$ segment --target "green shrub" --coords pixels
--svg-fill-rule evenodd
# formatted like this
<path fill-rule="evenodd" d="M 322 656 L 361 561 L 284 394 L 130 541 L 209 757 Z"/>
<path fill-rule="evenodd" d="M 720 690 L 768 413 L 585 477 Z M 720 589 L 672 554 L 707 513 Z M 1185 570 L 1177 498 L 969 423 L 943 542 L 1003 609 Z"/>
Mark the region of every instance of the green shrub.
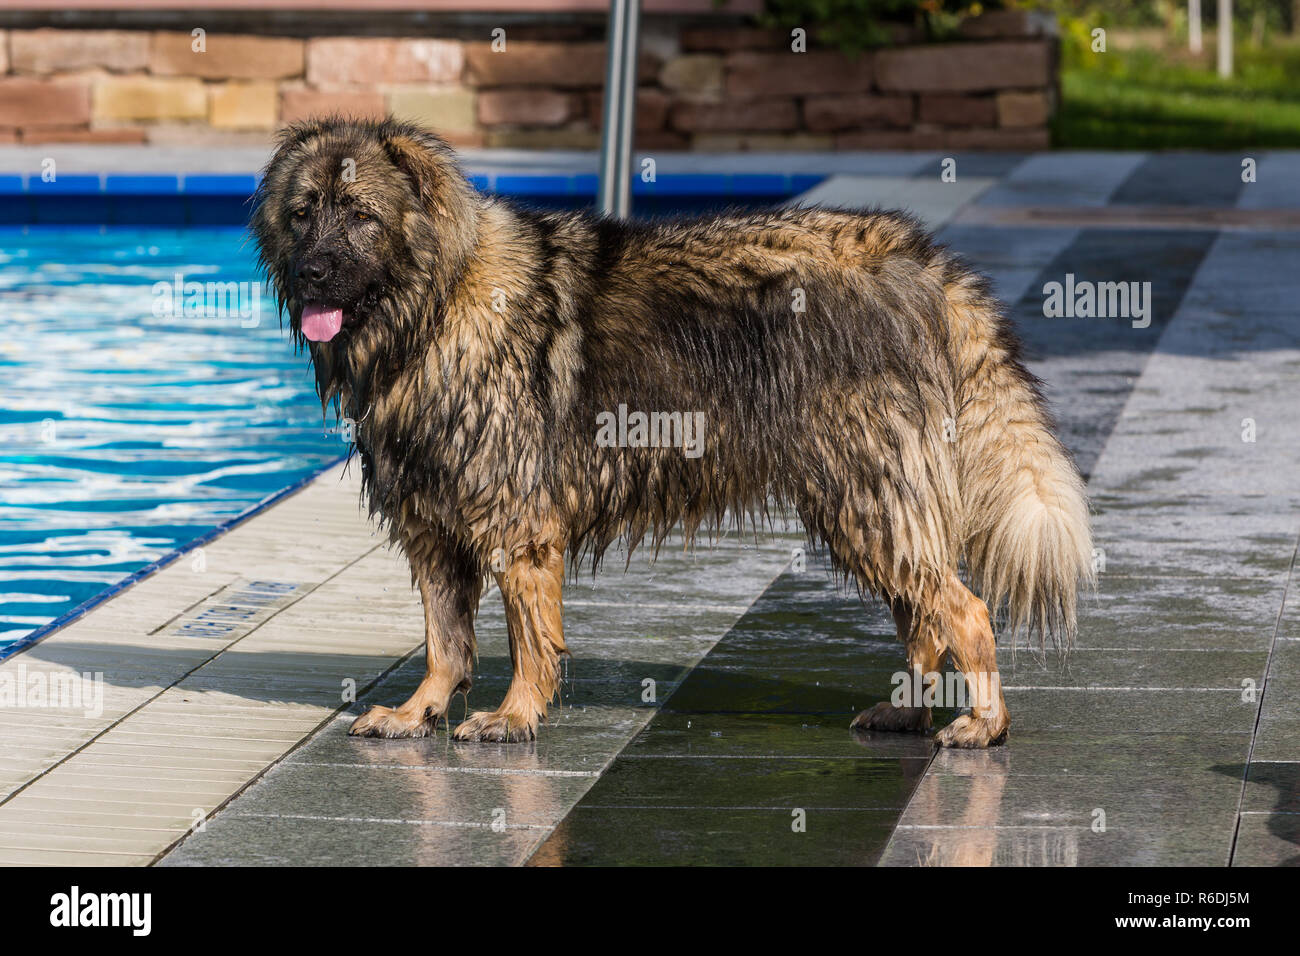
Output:
<path fill-rule="evenodd" d="M 1017 5 L 997 0 L 974 2 L 970 0 L 766 0 L 766 12 L 761 19 L 766 25 L 791 29 L 801 27 L 807 30 L 810 45 L 833 46 L 849 52 L 890 44 L 894 37 L 893 28 L 904 26 L 917 29 L 928 39 L 945 39 L 954 35 L 962 19 L 985 10 Z"/>

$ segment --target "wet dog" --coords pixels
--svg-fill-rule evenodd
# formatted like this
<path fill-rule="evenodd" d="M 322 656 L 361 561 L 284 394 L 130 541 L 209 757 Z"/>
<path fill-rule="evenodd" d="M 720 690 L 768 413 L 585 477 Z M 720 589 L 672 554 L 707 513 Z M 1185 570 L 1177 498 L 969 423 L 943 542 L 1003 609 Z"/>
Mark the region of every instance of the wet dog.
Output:
<path fill-rule="evenodd" d="M 322 401 L 353 420 L 366 501 L 407 557 L 424 604 L 427 674 L 411 698 L 396 708 L 374 707 L 354 722 L 353 734 L 404 738 L 431 734 L 455 693 L 469 689 L 475 644 L 473 621 L 484 582 L 493 575 L 506 605 L 513 682 L 497 710 L 473 714 L 453 730 L 456 738 L 504 741 L 533 738 L 558 689 L 563 637 L 561 591 L 567 565 L 598 561 L 612 544 L 660 543 L 675 526 L 687 535 L 788 508 L 846 577 L 889 603 L 912 671 L 928 684 L 947 655 L 977 692 L 971 710 L 935 735 L 942 745 L 980 747 L 1004 739 L 1010 722 L 999 687 L 990 609 L 1002 610 L 1008 630 L 1029 629 L 1067 645 L 1074 631 L 1077 586 L 1091 574 L 1091 541 L 1083 482 L 1053 431 L 1039 388 L 987 283 L 903 214 L 802 209 L 623 223 L 584 213 L 538 212 L 478 193 L 461 173 L 452 150 L 433 134 L 410 124 L 326 119 L 288 127 L 263 177 L 252 222 L 260 256 L 297 340 L 310 353 Z M 859 728 L 924 731 L 931 726 L 930 708 L 917 698 L 901 706 L 884 702 L 856 717 Z M 962 561 L 979 597 L 958 577 Z"/>

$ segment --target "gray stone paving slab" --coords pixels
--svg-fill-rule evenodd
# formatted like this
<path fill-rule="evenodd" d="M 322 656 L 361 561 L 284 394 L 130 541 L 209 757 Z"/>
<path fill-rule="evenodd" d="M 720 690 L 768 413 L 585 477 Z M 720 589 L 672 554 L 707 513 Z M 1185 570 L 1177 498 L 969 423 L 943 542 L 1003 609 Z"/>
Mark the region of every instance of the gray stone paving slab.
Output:
<path fill-rule="evenodd" d="M 530 865 L 696 864 L 817 864 L 860 865 L 874 863 L 932 753 L 932 743 L 924 736 L 856 733 L 848 729 L 852 715 L 888 695 L 903 660 L 887 611 L 877 602 L 862 603 L 811 562 L 805 572 L 786 571 L 691 672 L 645 728 L 622 751 L 530 859 Z"/>
<path fill-rule="evenodd" d="M 1299 505 L 1291 496 L 1233 497 L 1219 493 L 1200 494 L 1188 486 L 1208 469 L 1169 465 L 1120 476 L 1113 492 L 1094 497 L 1098 547 L 1105 548 L 1105 574 L 1113 578 L 1212 578 L 1207 585 L 1238 591 L 1279 589 L 1273 604 L 1274 616 L 1281 605 L 1280 589 L 1287 580 L 1294 535 L 1279 526 L 1278 512 Z M 1158 509 L 1179 509 L 1168 513 L 1168 520 L 1128 526 L 1131 519 Z M 1220 543 L 1215 537 L 1227 524 L 1232 528 L 1231 539 Z M 1125 487 L 1133 489 L 1121 508 L 1117 498 Z M 1146 491 L 1155 481 L 1165 485 L 1157 495 Z M 1217 476 L 1206 479 L 1206 484 L 1220 481 Z"/>
<path fill-rule="evenodd" d="M 978 205 L 1001 206 L 1063 206 L 1096 207 L 1106 205 L 1113 194 L 1145 160 L 1145 154 L 1130 152 L 1086 152 L 1058 151 L 1033 155 L 1017 166 L 977 200 Z"/>
<path fill-rule="evenodd" d="M 1244 184 L 1238 196 L 1237 207 L 1245 209 L 1291 209 L 1300 207 L 1300 154 L 1292 152 L 1268 152 L 1257 156 L 1256 182 Z"/>
<path fill-rule="evenodd" d="M 1112 734 L 1126 730 L 1171 734 L 1183 733 L 1187 726 L 1208 726 L 1228 732 L 1241 734 L 1245 744 L 1255 725 L 1256 709 L 1241 700 L 1239 691 L 1212 687 L 1207 690 L 1167 685 L 1137 686 L 1124 690 L 1116 690 L 1104 685 L 1084 688 L 1064 687 L 1037 682 L 1021 691 L 1004 678 L 1004 689 L 1012 721 L 1012 736 L 1016 735 L 1018 727 Z"/>
<path fill-rule="evenodd" d="M 1024 343 L 1030 368 L 1047 383 L 1046 394 L 1056 415 L 1062 438 L 1087 478 L 1165 326 L 1178 307 L 1187 287 L 1215 238 L 1212 232 L 1169 234 L 1146 230 L 1088 230 L 1074 232 L 1068 244 L 1057 246 L 1056 254 L 1026 286 L 1020 298 L 1008 301 L 1009 314 Z M 1044 314 L 1044 290 L 1049 282 L 1065 283 L 1069 274 L 1091 282 L 1150 282 L 1150 325 L 1134 329 L 1133 319 L 1115 318 L 1049 317 Z"/>
<path fill-rule="evenodd" d="M 1259 232 L 1225 234 L 1215 248 L 1215 255 L 1206 262 L 1203 280 L 1187 291 L 1185 302 L 1190 307 L 1210 314 L 1213 319 L 1189 328 L 1171 347 L 1195 349 L 1192 354 L 1230 356 L 1239 351 L 1256 353 L 1275 348 L 1293 348 L 1296 340 L 1294 326 L 1286 323 L 1295 319 L 1297 306 L 1294 285 L 1289 281 L 1300 258 L 1300 236 L 1293 232 Z M 1251 368 L 1239 369 L 1241 387 L 1252 387 Z M 1259 339 L 1241 339 L 1242 334 L 1257 332 Z M 1267 319 L 1269 315 L 1282 317 L 1281 325 L 1274 319 Z"/>
<path fill-rule="evenodd" d="M 1241 852 L 1278 858 L 1277 833 L 1294 833 L 1284 812 L 1272 828 L 1236 811 L 1251 810 L 1251 778 L 1288 782 L 1293 763 L 1254 764 L 1246 771 L 1261 704 L 1241 692 L 1242 680 L 1291 671 L 1274 650 L 1274 628 L 1283 609 L 1299 522 L 1294 482 L 1300 453 L 1300 423 L 1293 412 L 1300 374 L 1294 335 L 1283 344 L 1286 322 L 1266 312 L 1240 316 L 1237 347 L 1223 351 L 1207 303 L 1222 308 L 1262 275 L 1258 237 L 1233 233 L 1215 239 L 1185 297 L 1176 289 L 1177 311 L 1133 385 L 1091 469 L 1091 488 L 1100 503 L 1094 521 L 1098 544 L 1107 550 L 1098 597 L 1082 602 L 1080 644 L 1129 650 L 1075 654 L 1065 673 L 1003 671 L 1012 723 L 1011 741 L 1004 754 L 943 754 L 929 769 L 881 860 L 885 865 L 910 865 L 921 861 L 1015 863 L 1225 864 L 1232 859 L 1240 823 L 1249 837 Z M 1169 745 L 1138 749 L 1076 751 L 1092 737 L 1112 738 L 1134 731 L 1169 736 Z M 1271 428 L 1268 442 L 1241 442 L 1241 409 L 1222 396 L 1245 387 L 1250 410 Z M 1085 812 L 1090 804 L 1107 809 L 1108 832 L 1096 835 Z M 1177 773 L 1152 762 L 1161 750 L 1178 754 Z M 1276 701 L 1295 701 L 1287 678 L 1278 677 Z M 1152 267 L 1135 248 L 1114 250 L 1134 257 L 1134 271 Z M 1034 754 L 1033 774 L 1025 774 L 1021 754 Z M 1273 247 L 1272 261 L 1285 262 L 1286 245 Z M 1200 164 L 1202 177 L 1222 173 L 1214 164 Z M 954 818 L 963 820 L 964 836 L 953 837 Z M 1202 736 L 1187 736 L 1187 727 L 1206 728 Z M 1152 168 L 1128 183 L 1150 181 Z M 1270 724 L 1268 742 L 1285 730 Z M 1099 760 L 1111 773 L 1093 771 Z"/>
<path fill-rule="evenodd" d="M 1242 815 L 1234 857 L 1234 866 L 1244 866 L 1293 867 L 1300 866 L 1300 812 L 1293 810 L 1286 813 L 1269 812 L 1265 813 L 1250 813 Z M 1291 784 L 1293 794 L 1296 782 L 1292 777 Z"/>
<path fill-rule="evenodd" d="M 1022 650 L 1014 660 L 1010 650 L 999 650 L 999 666 L 1007 680 L 1014 680 L 1017 692 L 1023 692 L 1024 687 L 1095 688 L 1133 688 L 1166 689 L 1171 697 L 1178 698 L 1183 690 L 1195 688 L 1196 692 L 1240 698 L 1244 679 L 1262 685 L 1268 656 L 1265 648 L 1225 649 L 1219 646 L 1193 650 L 1154 647 L 1133 635 L 1127 647 L 1105 647 L 1097 650 L 1075 647 L 1064 666 L 1057 666 L 1054 657 L 1048 663 L 1034 662 Z"/>
<path fill-rule="evenodd" d="M 387 741 L 347 737 L 349 721 L 371 703 L 397 704 L 412 692 L 424 672 L 422 656 L 415 653 L 348 714 L 333 722 L 269 771 L 223 811 L 204 832 L 194 834 L 163 859 L 166 866 L 227 862 L 313 862 L 323 846 L 334 845 L 332 860 L 366 865 L 403 862 L 474 863 L 520 863 L 567 813 L 611 759 L 652 716 L 654 709 L 785 565 L 800 536 L 780 530 L 759 546 L 734 535 L 689 552 L 666 546 L 653 564 L 648 551 L 637 552 L 624 574 L 625 559 L 610 560 L 600 577 L 579 576 L 566 590 L 566 639 L 572 652 L 559 704 L 553 707 L 537 742 L 507 745 L 452 743 L 444 733 L 419 741 Z M 492 708 L 505 693 L 511 671 L 499 594 L 485 594 L 476 629 L 480 649 L 468 705 L 474 709 Z M 269 852 L 256 841 L 270 820 L 283 823 L 294 844 Z M 450 709 L 453 722 L 463 718 L 465 703 L 457 698 Z M 653 681 L 654 701 L 645 700 L 647 680 Z M 494 824 L 509 836 L 498 840 Z"/>
<path fill-rule="evenodd" d="M 1080 628 L 1079 645 L 1085 648 L 1147 648 L 1154 653 L 1170 650 L 1235 650 L 1265 652 L 1273 624 L 1270 606 L 1275 610 L 1282 598 L 1284 583 L 1245 578 L 1217 578 L 1209 575 L 1120 577 L 1113 574 L 1102 579 L 1097 597 L 1086 596 L 1081 603 L 1081 614 L 1091 622 L 1086 630 Z"/>
<path fill-rule="evenodd" d="M 838 759 L 927 758 L 932 751 L 929 742 L 916 735 L 877 733 L 852 735 L 852 747 L 846 747 L 845 721 L 843 712 L 824 716 L 803 712 L 786 713 L 776 712 L 700 713 L 675 709 L 670 712 L 663 712 L 627 745 L 619 759 L 628 760 L 670 755 L 682 759 L 717 759 L 761 761 L 776 756 L 794 759 Z"/>
<path fill-rule="evenodd" d="M 1285 761 L 1300 764 L 1300 718 L 1292 701 L 1280 700 L 1271 707 L 1281 714 L 1274 716 L 1269 714 L 1270 702 L 1265 699 L 1265 714 L 1261 717 L 1257 730 L 1254 758 L 1263 761 Z"/>
<path fill-rule="evenodd" d="M 1065 669 L 1004 644 L 999 653 L 1013 720 L 1010 746 L 983 754 L 941 752 L 932 763 L 924 737 L 847 734 L 847 715 L 881 697 L 901 656 L 885 611 L 787 574 L 746 614 L 751 599 L 786 563 L 797 533 L 755 550 L 728 539 L 726 561 L 665 552 L 666 563 L 624 576 L 616 559 L 594 584 L 584 576 L 566 588 L 568 638 L 576 656 L 548 734 L 530 745 L 460 747 L 442 736 L 420 741 L 359 741 L 345 736 L 350 714 L 331 721 L 166 858 L 163 863 L 470 863 L 711 862 L 1064 865 L 1300 863 L 1300 720 L 1296 709 L 1300 619 L 1291 559 L 1297 542 L 1300 364 L 1294 274 L 1300 240 L 1297 232 L 1030 228 L 951 223 L 939 236 L 994 276 L 1094 494 L 1097 541 L 1107 560 L 1098 593 L 1084 597 L 1079 645 Z M 1263 153 L 1257 183 L 1242 185 L 1236 154 L 1091 154 L 957 156 L 959 181 L 993 178 L 947 206 L 1190 206 L 1264 209 L 1300 206 L 1300 153 Z M 937 190 L 941 154 L 656 155 L 661 172 L 812 172 L 843 175 L 859 195 L 905 179 L 921 197 Z M 1041 285 L 1068 272 L 1087 280 L 1153 282 L 1156 308 L 1147 330 L 1111 320 L 1046 320 Z M 157 149 L 59 147 L 61 170 L 252 171 L 265 153 L 168 152 L 159 167 L 131 165 Z M 258 679 L 236 652 L 212 684 L 259 701 L 317 700 L 337 689 L 337 668 L 326 664 Z M 509 670 L 496 594 L 485 596 L 473 708 L 489 707 L 504 692 Z M 470 171 L 528 174 L 594 172 L 594 153 L 466 152 Z M 417 654 L 391 672 L 362 703 L 401 701 L 423 673 Z M 238 749 L 201 736 L 194 745 L 208 774 L 247 773 Z M 115 768 L 157 759 L 147 735 L 104 749 Z M 791 840 L 789 808 L 797 798 L 810 806 L 808 840 Z M 0 171 L 47 148 L 0 147 Z M 656 681 L 656 704 L 641 701 L 641 680 Z M 341 638 L 365 616 L 331 620 Z M 1242 699 L 1242 680 L 1256 681 L 1263 699 Z M 1242 442 L 1244 418 L 1253 421 L 1254 441 Z M 744 612 L 744 627 L 716 642 Z M 136 826 L 155 819 L 138 808 Z"/>
<path fill-rule="evenodd" d="M 231 811 L 236 816 L 274 816 L 306 820 L 346 817 L 359 821 L 384 820 L 490 827 L 494 820 L 521 827 L 551 827 L 590 785 L 599 765 L 592 764 L 588 775 L 547 773 L 514 774 L 470 773 L 443 770 L 435 766 L 367 766 L 364 773 L 338 772 L 329 774 L 329 787 L 321 787 L 323 771 L 336 769 L 322 765 L 285 763 L 274 769 L 262 785 L 266 796 Z"/>
<path fill-rule="evenodd" d="M 1235 778 L 1208 770 L 1207 785 L 1188 795 L 1185 780 L 1216 761 L 1228 761 L 1242 750 L 1250 734 L 1161 735 L 1121 732 L 1099 735 L 1073 728 L 1058 730 L 1033 730 L 1018 734 L 1016 746 L 982 753 L 940 752 L 922 782 L 886 853 L 885 865 L 1224 865 L 1228 859 L 1238 791 Z"/>
<path fill-rule="evenodd" d="M 989 177 L 964 176 L 953 182 L 942 182 L 938 178 L 906 177 L 888 177 L 876 175 L 834 175 L 792 200 L 790 205 L 823 207 L 855 210 L 869 208 L 898 209 L 917 217 L 929 231 L 937 230 L 997 180 Z"/>
<path fill-rule="evenodd" d="M 1151 153 L 1110 196 L 1110 204 L 1121 205 L 1232 207 L 1244 185 L 1241 176 L 1241 153 L 1179 152 Z"/>
<path fill-rule="evenodd" d="M 489 826 L 469 826 L 402 820 L 387 821 L 222 815 L 208 824 L 200 850 L 171 854 L 158 864 L 164 866 L 302 866 L 306 860 L 313 866 L 392 866 L 513 865 L 523 858 L 538 839 L 536 828 L 506 825 L 496 831 Z"/>
<path fill-rule="evenodd" d="M 794 832 L 789 807 L 685 807 L 653 813 L 630 813 L 626 808 L 605 808 L 579 805 L 529 859 L 529 866 L 669 866 L 872 866 L 897 817 L 897 809 L 862 809 L 854 807 L 803 808 L 807 831 Z M 852 767 L 836 768 L 848 776 Z M 720 767 L 718 773 L 728 772 L 730 767 Z M 609 835 L 617 833 L 616 843 Z"/>
<path fill-rule="evenodd" d="M 978 177 L 1001 178 L 1011 174 L 1028 156 L 1023 153 L 1008 153 L 977 151 L 973 152 L 962 152 L 948 151 L 936 155 L 913 173 L 918 178 L 938 180 L 945 167 L 954 168 L 958 180 L 966 176 Z M 955 160 L 955 166 L 948 166 L 946 160 Z"/>
<path fill-rule="evenodd" d="M 1010 306 L 1018 302 L 1032 291 L 1041 290 L 1043 270 L 1077 237 L 1077 229 L 1052 229 L 1018 230 L 948 223 L 939 234 L 939 239 L 950 247 L 960 252 L 965 258 L 991 278 L 994 290 L 999 299 Z"/>

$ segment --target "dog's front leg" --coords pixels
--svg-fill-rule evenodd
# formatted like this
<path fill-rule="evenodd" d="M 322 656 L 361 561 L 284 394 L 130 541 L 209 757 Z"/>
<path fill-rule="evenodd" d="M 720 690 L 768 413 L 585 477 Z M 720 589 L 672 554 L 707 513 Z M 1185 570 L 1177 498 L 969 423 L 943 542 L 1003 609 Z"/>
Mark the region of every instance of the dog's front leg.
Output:
<path fill-rule="evenodd" d="M 451 698 L 458 692 L 467 692 L 471 683 L 475 643 L 473 625 L 483 579 L 471 557 L 443 534 L 431 531 L 404 539 L 403 543 L 423 602 L 425 625 L 426 674 L 411 697 L 396 709 L 375 705 L 352 724 L 349 734 L 388 738 L 432 736 L 439 719 L 446 715 Z"/>
<path fill-rule="evenodd" d="M 567 653 L 563 635 L 562 608 L 563 548 L 558 543 L 533 540 L 516 550 L 496 577 L 504 600 L 513 669 L 512 683 L 501 706 L 494 712 L 474 713 L 454 731 L 454 737 L 465 740 L 518 741 L 534 739 L 540 722 L 545 719 L 549 702 L 559 694 L 560 658 Z"/>

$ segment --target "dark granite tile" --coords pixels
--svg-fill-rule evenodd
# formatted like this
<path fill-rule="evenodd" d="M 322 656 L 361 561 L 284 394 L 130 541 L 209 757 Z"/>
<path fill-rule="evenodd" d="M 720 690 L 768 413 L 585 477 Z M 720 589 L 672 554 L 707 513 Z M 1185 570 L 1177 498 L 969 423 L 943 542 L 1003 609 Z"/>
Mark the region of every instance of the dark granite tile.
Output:
<path fill-rule="evenodd" d="M 1014 736 L 1020 727 L 1033 731 L 1075 729 L 1086 734 L 1106 734 L 1126 731 L 1146 733 L 1185 734 L 1188 726 L 1206 727 L 1218 732 L 1250 732 L 1254 727 L 1256 712 L 1254 705 L 1242 702 L 1239 692 L 1231 690 L 1193 693 L 1180 691 L 1053 690 L 1047 691 L 1007 692 L 1007 705 L 1012 718 L 1011 732 Z"/>
<path fill-rule="evenodd" d="M 1240 155 L 1226 153 L 1185 152 L 1153 153 L 1111 194 L 1110 205 L 1185 205 L 1211 207 L 1232 207 L 1243 188 Z"/>
<path fill-rule="evenodd" d="M 776 757 L 829 759 L 902 757 L 928 759 L 935 749 L 931 739 L 923 734 L 864 733 L 848 729 L 849 720 L 842 715 L 823 717 L 800 714 L 761 713 L 717 714 L 682 714 L 664 711 L 629 744 L 619 756 L 620 760 L 668 756 L 764 761 Z"/>
<path fill-rule="evenodd" d="M 786 808 L 745 810 L 733 809 L 660 809 L 644 811 L 578 806 L 529 859 L 529 866 L 657 866 L 874 866 L 889 838 L 897 811 L 850 809 L 810 809 L 803 815 L 804 832 L 795 832 L 793 811 Z"/>
<path fill-rule="evenodd" d="M 584 807 L 647 807 L 762 808 L 800 807 L 880 809 L 901 809 L 928 762 L 928 756 L 890 759 L 860 758 L 795 759 L 779 757 L 758 761 L 718 758 L 652 757 L 616 761 L 584 797 Z"/>
<path fill-rule="evenodd" d="M 937 829 L 902 827 L 896 830 L 878 865 L 887 866 L 1003 866 L 1048 867 L 1101 866 L 1112 867 L 1167 866 L 1224 866 L 1228 858 L 1231 817 L 1204 825 L 1188 821 L 1174 813 L 1138 829 L 1109 822 L 1105 832 L 1095 832 L 1090 825 L 1065 827 L 1036 825 L 1000 828 L 961 824 Z"/>

